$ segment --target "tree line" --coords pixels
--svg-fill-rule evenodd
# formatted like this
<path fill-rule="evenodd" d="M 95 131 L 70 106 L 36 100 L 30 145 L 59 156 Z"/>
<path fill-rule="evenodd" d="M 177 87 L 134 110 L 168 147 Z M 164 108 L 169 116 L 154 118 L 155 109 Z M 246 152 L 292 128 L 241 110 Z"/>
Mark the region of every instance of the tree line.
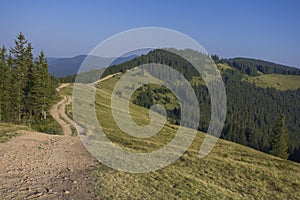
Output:
<path fill-rule="evenodd" d="M 256 59 L 245 58 L 241 58 L 221 59 L 215 55 L 212 56 L 212 57 L 216 63 L 226 63 L 230 66 L 240 71 L 241 73 L 250 75 L 251 76 L 257 76 L 261 73 L 266 74 L 275 74 L 294 75 L 300 75 L 300 69 L 293 67 L 286 66 L 279 64 L 274 63 L 260 60 Z"/>
<path fill-rule="evenodd" d="M 43 51 L 35 58 L 32 53 L 33 49 L 32 45 L 21 32 L 16 38 L 14 47 L 13 47 L 8 50 L 3 46 L 0 51 L 0 122 L 24 124 L 30 125 L 47 119 L 47 111 L 50 105 L 51 100 L 55 93 L 55 81 L 49 74 L 47 61 Z"/>

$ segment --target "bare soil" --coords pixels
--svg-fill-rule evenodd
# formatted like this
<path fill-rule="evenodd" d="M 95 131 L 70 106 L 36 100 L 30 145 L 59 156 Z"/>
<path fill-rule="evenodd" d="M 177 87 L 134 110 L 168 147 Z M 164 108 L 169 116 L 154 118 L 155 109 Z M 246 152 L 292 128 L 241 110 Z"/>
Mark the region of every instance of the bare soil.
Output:
<path fill-rule="evenodd" d="M 66 97 L 51 108 L 50 112 L 53 117 L 62 127 L 64 135 L 50 135 L 42 133 L 22 131 L 22 135 L 11 140 L 5 143 L 0 144 L 0 199 L 92 199 L 96 198 L 94 189 L 96 181 L 92 174 L 93 168 L 97 162 L 87 151 L 81 142 L 79 136 L 72 136 L 72 131 L 71 127 L 74 126 L 74 122 L 65 113 L 65 108 L 66 104 L 70 103 L 72 99 L 70 97 Z"/>

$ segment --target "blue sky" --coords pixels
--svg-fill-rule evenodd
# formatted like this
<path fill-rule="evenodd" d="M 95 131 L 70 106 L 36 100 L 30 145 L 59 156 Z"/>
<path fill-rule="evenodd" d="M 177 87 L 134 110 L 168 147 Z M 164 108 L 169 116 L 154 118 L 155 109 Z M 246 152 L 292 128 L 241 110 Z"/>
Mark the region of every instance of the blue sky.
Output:
<path fill-rule="evenodd" d="M 290 65 L 300 67 L 300 1 L 284 0 L 253 0 L 249 1 L 237 0 L 195 1 L 163 0 L 136 0 L 118 1 L 110 0 L 100 1 L 92 0 L 82 1 L 44 0 L 10 1 L 0 1 L 1 8 L 0 17 L 0 45 L 11 46 L 17 33 L 22 31 L 33 44 L 36 53 L 43 49 L 48 57 L 69 57 L 81 54 L 87 54 L 100 42 L 112 35 L 130 29 L 140 27 L 162 27 L 177 30 L 195 39 L 210 53 L 218 54 L 222 57 L 253 57 Z"/>

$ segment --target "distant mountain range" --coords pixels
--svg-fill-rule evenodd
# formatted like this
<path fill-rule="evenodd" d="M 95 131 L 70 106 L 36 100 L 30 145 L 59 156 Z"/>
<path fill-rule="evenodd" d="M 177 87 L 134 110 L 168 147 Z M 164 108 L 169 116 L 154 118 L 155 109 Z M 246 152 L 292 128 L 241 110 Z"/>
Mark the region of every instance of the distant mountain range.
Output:
<path fill-rule="evenodd" d="M 68 58 L 48 58 L 48 61 L 49 71 L 53 76 L 58 77 L 65 77 L 71 75 L 77 74 L 78 71 L 82 63 L 87 57 L 87 55 L 79 55 L 74 57 Z M 128 61 L 138 56 L 139 55 L 132 55 L 124 57 L 114 58 L 106 58 L 95 56 L 91 56 L 89 55 L 88 63 L 86 63 L 89 67 L 85 69 L 80 71 L 81 72 L 86 72 L 95 69 L 102 69 L 107 65 L 111 66 L 116 64 L 120 64 L 124 62 Z"/>

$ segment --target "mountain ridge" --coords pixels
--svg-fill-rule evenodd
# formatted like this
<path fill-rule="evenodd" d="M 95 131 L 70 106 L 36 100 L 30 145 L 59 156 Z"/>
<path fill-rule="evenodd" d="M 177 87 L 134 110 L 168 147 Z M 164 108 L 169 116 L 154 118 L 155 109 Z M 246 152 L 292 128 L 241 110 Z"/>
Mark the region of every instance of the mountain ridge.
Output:
<path fill-rule="evenodd" d="M 82 72 L 87 72 L 96 69 L 103 69 L 105 65 L 106 66 L 109 65 L 109 66 L 122 63 L 137 57 L 137 55 L 131 55 L 123 57 L 115 58 L 107 58 L 90 55 L 86 55 L 82 54 L 83 55 L 72 56 L 74 57 L 61 58 L 57 58 L 51 57 L 47 59 L 48 61 L 48 66 L 50 74 L 56 77 L 64 77 L 72 75 L 77 74 L 79 70 L 81 65 L 86 58 L 89 57 L 87 61 L 86 66 L 88 66 L 85 70 L 79 71 Z"/>

